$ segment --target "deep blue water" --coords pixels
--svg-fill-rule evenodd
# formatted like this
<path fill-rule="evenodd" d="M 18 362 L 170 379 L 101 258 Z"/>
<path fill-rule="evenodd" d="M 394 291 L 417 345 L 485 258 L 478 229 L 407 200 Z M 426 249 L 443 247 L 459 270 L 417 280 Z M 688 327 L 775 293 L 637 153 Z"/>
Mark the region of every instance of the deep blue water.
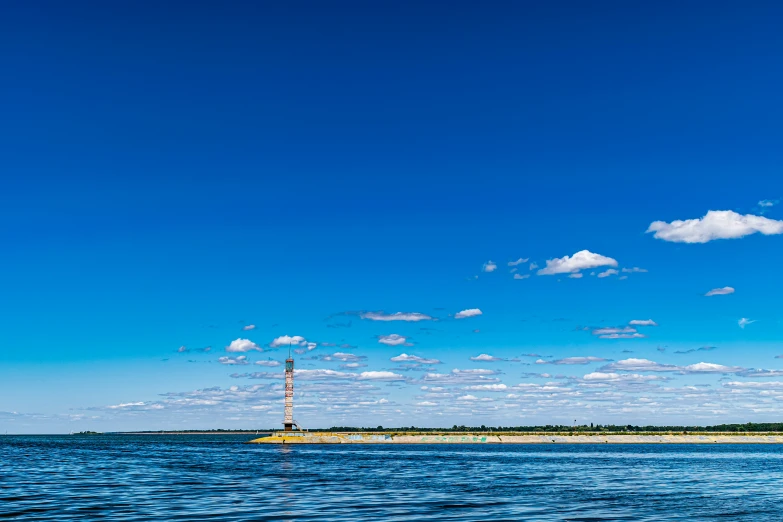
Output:
<path fill-rule="evenodd" d="M 259 521 L 265 520 L 372 521 L 542 521 L 783 520 L 783 447 L 772 445 L 377 445 L 274 446 L 241 444 L 250 436 L 0 436 L 0 518 L 19 520 L 204 520 Z"/>

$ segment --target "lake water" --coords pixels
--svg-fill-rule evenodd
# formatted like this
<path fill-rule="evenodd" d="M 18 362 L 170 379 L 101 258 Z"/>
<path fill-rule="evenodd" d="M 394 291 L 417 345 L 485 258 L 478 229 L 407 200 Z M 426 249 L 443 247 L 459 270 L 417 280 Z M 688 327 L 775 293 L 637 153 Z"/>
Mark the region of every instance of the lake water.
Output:
<path fill-rule="evenodd" d="M 783 520 L 783 447 L 774 445 L 423 445 L 335 445 L 307 446 L 243 445 L 249 436 L 0 436 L 0 518 L 19 520 L 223 520 L 230 521 L 297 520 L 340 521 L 546 521 Z"/>

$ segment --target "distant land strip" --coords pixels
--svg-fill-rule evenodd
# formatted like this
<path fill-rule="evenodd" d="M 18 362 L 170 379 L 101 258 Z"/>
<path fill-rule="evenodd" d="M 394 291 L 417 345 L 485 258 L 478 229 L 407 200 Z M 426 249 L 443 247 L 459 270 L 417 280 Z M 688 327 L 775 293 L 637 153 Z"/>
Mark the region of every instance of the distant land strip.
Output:
<path fill-rule="evenodd" d="M 731 436 L 746 434 L 783 434 L 783 423 L 747 423 L 743 424 L 723 424 L 711 426 L 650 426 L 622 425 L 580 425 L 576 426 L 554 425 L 505 427 L 477 426 L 454 426 L 450 428 L 426 428 L 413 426 L 392 428 L 376 427 L 337 427 L 308 429 L 304 432 L 333 433 L 367 433 L 397 435 L 417 435 L 421 434 L 442 435 L 472 435 L 476 434 L 495 435 L 555 435 L 562 436 L 620 434 L 649 435 L 673 434 L 684 435 L 696 435 L 709 434 Z M 281 431 L 269 427 L 261 429 L 154 430 L 119 432 L 106 432 L 102 434 L 131 435 L 216 435 L 223 434 L 238 435 L 269 434 Z M 82 432 L 81 434 L 99 434 L 95 432 Z"/>

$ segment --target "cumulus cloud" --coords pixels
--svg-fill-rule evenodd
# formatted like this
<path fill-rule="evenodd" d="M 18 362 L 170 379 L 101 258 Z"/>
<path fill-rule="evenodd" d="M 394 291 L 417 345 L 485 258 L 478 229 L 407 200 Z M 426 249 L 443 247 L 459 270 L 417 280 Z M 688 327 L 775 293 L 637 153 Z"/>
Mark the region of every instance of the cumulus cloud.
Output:
<path fill-rule="evenodd" d="M 727 286 L 722 288 L 716 288 L 709 291 L 704 295 L 706 296 L 727 295 L 735 293 L 735 288 Z"/>
<path fill-rule="evenodd" d="M 388 371 L 367 371 L 359 374 L 358 379 L 361 380 L 386 381 L 396 381 L 405 380 L 405 376 Z"/>
<path fill-rule="evenodd" d="M 248 339 L 239 338 L 231 342 L 231 343 L 225 348 L 227 352 L 237 353 L 248 352 L 252 350 L 263 351 L 261 347 L 256 344 Z"/>
<path fill-rule="evenodd" d="M 219 364 L 234 365 L 244 365 L 249 364 L 246 356 L 239 356 L 235 357 L 223 356 L 218 359 Z"/>
<path fill-rule="evenodd" d="M 779 203 L 779 200 L 770 200 L 762 200 L 758 202 L 756 211 L 761 214 L 765 214 L 767 212 L 773 207 Z"/>
<path fill-rule="evenodd" d="M 242 329 L 245 331 L 249 331 L 252 330 L 256 328 L 256 326 L 252 324 L 248 325 L 244 325 Z"/>
<path fill-rule="evenodd" d="M 521 274 L 515 273 L 513 277 L 513 279 L 518 280 L 526 279 L 530 277 L 530 275 L 528 274 Z"/>
<path fill-rule="evenodd" d="M 321 357 L 321 360 L 332 361 L 330 360 L 335 360 L 343 362 L 357 362 L 362 361 L 368 358 L 365 356 L 355 355 L 350 353 L 336 352 L 336 353 L 329 355 Z"/>
<path fill-rule="evenodd" d="M 561 258 L 557 258 L 546 261 L 546 266 L 542 269 L 538 270 L 538 275 L 552 275 L 556 274 L 577 272 L 584 269 L 588 269 L 606 266 L 616 267 L 618 265 L 617 261 L 611 258 L 594 253 L 587 250 L 583 250 L 576 253 L 572 256 L 565 256 Z"/>
<path fill-rule="evenodd" d="M 767 235 L 783 234 L 783 221 L 774 220 L 764 217 L 750 214 L 742 215 L 732 211 L 708 211 L 704 217 L 698 219 L 676 220 L 670 223 L 662 221 L 655 221 L 647 228 L 647 233 L 654 233 L 655 238 L 670 242 L 691 243 L 705 243 L 713 240 L 741 238 L 756 233 Z"/>
<path fill-rule="evenodd" d="M 258 365 L 268 367 L 277 367 L 281 365 L 281 363 L 277 361 L 271 360 L 268 360 L 264 361 L 256 361 L 255 364 Z"/>
<path fill-rule="evenodd" d="M 648 320 L 633 320 L 629 321 L 629 325 L 634 326 L 658 326 L 656 322 L 651 319 L 646 319 Z"/>
<path fill-rule="evenodd" d="M 748 325 L 756 322 L 756 320 L 751 320 L 747 318 L 741 318 L 738 322 L 739 327 L 743 329 Z"/>
<path fill-rule="evenodd" d="M 537 360 L 535 364 L 543 364 L 566 365 L 583 365 L 595 362 L 605 362 L 608 360 L 604 358 L 595 357 L 591 356 L 585 357 L 571 357 L 549 361 L 546 361 L 542 359 Z"/>
<path fill-rule="evenodd" d="M 482 269 L 483 272 L 492 272 L 496 270 L 497 268 L 497 264 L 490 260 L 490 261 L 487 262 L 483 264 Z"/>
<path fill-rule="evenodd" d="M 363 367 L 367 367 L 367 364 L 365 364 L 357 362 L 352 362 L 350 363 L 342 364 L 338 367 L 341 369 L 354 369 Z"/>
<path fill-rule="evenodd" d="M 622 268 L 622 272 L 625 273 L 647 273 L 648 271 L 649 270 L 637 267 L 632 267 L 630 268 Z"/>
<path fill-rule="evenodd" d="M 485 362 L 489 362 L 504 361 L 505 359 L 500 358 L 492 356 L 488 354 L 479 354 L 481 355 L 469 357 L 471 361 Z"/>
<path fill-rule="evenodd" d="M 584 375 L 583 380 L 587 381 L 602 382 L 644 382 L 658 380 L 663 380 L 664 378 L 657 376 L 647 376 L 639 374 L 624 374 L 597 372 L 594 372 Z"/>
<path fill-rule="evenodd" d="M 358 315 L 363 319 L 366 319 L 376 321 L 397 321 L 416 322 L 426 320 L 432 320 L 432 317 L 428 316 L 428 315 L 416 312 L 398 312 L 391 314 L 386 314 L 383 312 L 363 312 Z"/>
<path fill-rule="evenodd" d="M 662 364 L 646 359 L 629 358 L 606 365 L 598 370 L 601 371 L 636 371 L 659 372 L 677 372 L 683 374 L 710 373 L 735 373 L 743 371 L 743 368 L 734 366 L 733 367 L 712 363 L 702 362 L 685 366 Z"/>
<path fill-rule="evenodd" d="M 274 340 L 270 342 L 270 347 L 279 347 L 295 345 L 298 346 L 302 346 L 306 345 L 306 339 L 303 337 L 298 335 L 294 336 L 283 335 L 274 339 Z"/>
<path fill-rule="evenodd" d="M 508 266 L 515 266 L 519 265 L 528 261 L 528 258 L 520 258 L 515 261 L 512 261 L 508 262 Z"/>
<path fill-rule="evenodd" d="M 476 385 L 468 386 L 464 388 L 465 390 L 476 391 L 487 391 L 500 392 L 508 390 L 508 386 L 502 383 L 495 384 L 488 384 Z"/>
<path fill-rule="evenodd" d="M 531 271 L 539 267 L 539 265 L 537 263 L 533 262 L 529 264 L 529 270 L 531 270 Z"/>
<path fill-rule="evenodd" d="M 412 346 L 412 343 L 408 342 L 406 337 L 396 334 L 389 335 L 378 335 L 378 342 L 390 346 L 401 346 L 399 345 L 408 346 Z"/>
<path fill-rule="evenodd" d="M 745 377 L 754 377 L 758 378 L 769 377 L 779 377 L 783 376 L 783 370 L 759 369 L 749 369 L 738 373 L 738 375 Z"/>
<path fill-rule="evenodd" d="M 583 276 L 583 274 L 581 273 L 572 273 L 567 277 L 572 278 L 582 278 Z"/>
<path fill-rule="evenodd" d="M 632 339 L 645 338 L 646 335 L 639 333 L 636 329 L 629 326 L 625 326 L 623 327 L 606 327 L 596 328 L 592 330 L 592 335 L 596 335 L 601 339 Z M 589 329 L 585 327 L 584 329 Z"/>
<path fill-rule="evenodd" d="M 396 362 L 412 362 L 422 364 L 441 364 L 440 360 L 428 358 L 423 358 L 415 355 L 411 355 L 404 353 L 400 354 L 400 355 L 390 358 L 391 361 Z"/>
<path fill-rule="evenodd" d="M 453 369 L 451 373 L 447 374 L 433 373 L 428 373 L 423 376 L 422 380 L 429 383 L 434 383 L 447 385 L 468 384 L 478 384 L 498 382 L 500 380 L 493 376 L 499 373 L 495 371 L 482 369 L 466 370 Z"/>
<path fill-rule="evenodd" d="M 341 379 L 357 379 L 357 374 L 326 369 L 294 369 L 294 375 L 295 379 L 302 380 L 318 380 Z"/>
<path fill-rule="evenodd" d="M 438 406 L 438 403 L 433 402 L 429 401 L 425 401 L 421 402 L 415 404 L 418 406 L 429 407 Z"/>
<path fill-rule="evenodd" d="M 618 270 L 611 268 L 597 274 L 597 277 L 602 278 L 608 277 L 612 275 L 616 275 L 619 273 Z"/>
<path fill-rule="evenodd" d="M 110 405 L 105 407 L 106 409 L 113 410 L 135 410 L 164 409 L 163 405 L 156 403 L 148 404 L 144 402 L 130 402 L 128 403 L 123 403 L 115 405 Z"/>
<path fill-rule="evenodd" d="M 455 314 L 455 319 L 459 319 L 477 316 L 482 315 L 482 311 L 477 308 L 469 309 L 463 310 Z"/>

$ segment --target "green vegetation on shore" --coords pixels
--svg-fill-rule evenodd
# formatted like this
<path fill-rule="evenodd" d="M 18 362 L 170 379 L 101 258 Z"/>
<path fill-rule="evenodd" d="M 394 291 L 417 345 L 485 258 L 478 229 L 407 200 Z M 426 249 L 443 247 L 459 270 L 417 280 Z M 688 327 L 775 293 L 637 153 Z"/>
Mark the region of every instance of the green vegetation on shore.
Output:
<path fill-rule="evenodd" d="M 314 428 L 306 430 L 312 432 L 351 433 L 425 434 L 464 434 L 468 433 L 507 434 L 558 434 L 562 435 L 621 434 L 653 435 L 660 434 L 716 434 L 735 435 L 751 433 L 783 433 L 783 423 L 773 423 L 722 424 L 711 426 L 646 426 L 624 425 L 587 425 L 569 426 L 561 425 L 527 426 L 460 426 L 455 425 L 451 428 L 425 428 L 412 426 L 408 427 L 386 428 L 382 426 L 372 427 L 344 427 Z M 168 434 L 249 434 L 260 432 L 281 431 L 277 428 L 268 429 L 250 429 L 236 430 L 222 429 L 200 430 L 165 430 L 123 433 Z M 94 434 L 94 432 L 83 432 L 80 434 Z"/>

